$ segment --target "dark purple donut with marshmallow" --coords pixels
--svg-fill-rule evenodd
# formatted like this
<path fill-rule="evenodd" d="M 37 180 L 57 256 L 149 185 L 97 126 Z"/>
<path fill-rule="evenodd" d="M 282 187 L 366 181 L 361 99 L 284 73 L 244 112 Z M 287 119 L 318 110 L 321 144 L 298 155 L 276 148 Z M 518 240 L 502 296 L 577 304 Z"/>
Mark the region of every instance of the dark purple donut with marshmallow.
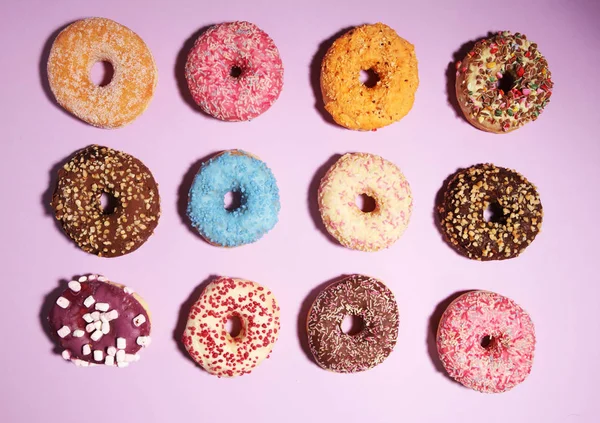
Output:
<path fill-rule="evenodd" d="M 69 282 L 68 287 L 56 301 L 49 314 L 48 318 L 51 331 L 63 349 L 62 356 L 79 366 L 91 366 L 104 364 L 110 366 L 126 367 L 132 362 L 139 360 L 139 351 L 149 345 L 151 325 L 149 313 L 143 300 L 130 288 L 110 282 L 104 276 L 90 275 Z"/>

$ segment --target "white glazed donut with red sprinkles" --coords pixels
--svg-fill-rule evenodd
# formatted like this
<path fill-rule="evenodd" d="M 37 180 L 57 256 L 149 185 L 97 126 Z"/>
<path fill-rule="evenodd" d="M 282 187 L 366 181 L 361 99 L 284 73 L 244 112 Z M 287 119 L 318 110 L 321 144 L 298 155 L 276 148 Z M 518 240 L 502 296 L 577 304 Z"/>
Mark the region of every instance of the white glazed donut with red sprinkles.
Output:
<path fill-rule="evenodd" d="M 199 36 L 188 55 L 185 71 L 188 86 L 194 100 L 204 112 L 224 121 L 247 121 L 255 118 L 269 109 L 279 96 L 283 85 L 283 67 L 279 52 L 272 39 L 263 31 L 254 24 L 244 21 L 224 23 L 213 26 Z"/>
<path fill-rule="evenodd" d="M 193 360 L 210 373 L 219 377 L 233 377 L 249 373 L 269 355 L 279 335 L 280 323 L 280 309 L 274 296 L 270 290 L 254 282 L 235 278 L 219 277 L 207 286 L 197 301 L 191 308 L 183 337 L 183 344 Z M 238 317 L 241 323 L 241 331 L 234 337 L 225 329 L 226 322 L 233 317 Z"/>
<path fill-rule="evenodd" d="M 534 326 L 530 317 L 523 309 L 512 300 L 495 293 L 484 291 L 472 291 L 460 296 L 449 305 L 441 318 L 437 335 L 437 345 L 439 356 L 446 370 L 450 376 L 468 388 L 487 393 L 498 393 L 508 391 L 525 380 L 530 373 L 533 361 L 535 342 Z"/>

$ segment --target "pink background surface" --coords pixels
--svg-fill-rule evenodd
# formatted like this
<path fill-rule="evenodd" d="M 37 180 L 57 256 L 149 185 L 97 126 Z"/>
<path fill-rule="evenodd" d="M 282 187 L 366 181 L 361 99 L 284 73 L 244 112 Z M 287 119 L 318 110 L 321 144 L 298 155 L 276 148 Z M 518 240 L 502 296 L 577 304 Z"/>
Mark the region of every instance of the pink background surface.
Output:
<path fill-rule="evenodd" d="M 0 17 L 2 86 L 0 96 L 3 282 L 0 384 L 0 422 L 246 421 L 250 422 L 391 421 L 597 422 L 600 345 L 598 338 L 597 215 L 600 148 L 596 131 L 600 32 L 597 25 L 600 9 L 596 1 L 459 2 L 341 1 L 250 1 L 83 1 L 1 2 Z M 152 49 L 159 71 L 159 84 L 153 101 L 144 115 L 127 128 L 112 131 L 93 128 L 71 117 L 53 103 L 46 87 L 44 56 L 58 28 L 76 19 L 91 16 L 109 17 L 135 30 Z M 159 182 L 163 214 L 154 236 L 138 251 L 122 258 L 102 259 L 78 250 L 57 227 L 47 205 L 56 169 L 73 152 L 94 142 L 126 151 L 144 161 Z M 315 67 L 323 52 L 321 44 L 345 27 L 383 21 L 416 46 L 421 82 L 412 112 L 401 122 L 373 133 L 352 132 L 327 123 L 315 106 Z M 538 343 L 533 371 L 527 381 L 506 394 L 482 395 L 447 379 L 434 358 L 431 326 L 450 295 L 466 289 L 488 289 L 513 298 L 530 313 L 536 325 Z M 545 210 L 543 233 L 519 259 L 481 264 L 458 256 L 442 240 L 432 220 L 434 201 L 444 179 L 458 168 L 486 161 L 517 169 L 538 186 Z M 538 43 L 550 66 L 556 86 L 550 105 L 538 121 L 504 137 L 483 133 L 466 124 L 447 102 L 448 65 L 463 44 L 502 28 L 522 32 Z M 192 36 L 205 25 L 232 20 L 251 20 L 271 35 L 279 47 L 285 67 L 285 87 L 279 100 L 267 113 L 250 123 L 224 123 L 204 116 L 189 104 L 189 95 L 181 92 L 182 62 Z M 250 375 L 230 380 L 214 378 L 196 367 L 178 348 L 180 313 L 198 286 L 213 274 L 252 279 L 273 289 L 282 307 L 282 331 L 271 357 Z M 55 355 L 40 315 L 56 297 L 60 281 L 93 271 L 134 287 L 149 302 L 153 317 L 153 343 L 134 366 L 121 370 L 112 368 L 78 369 Z M 387 251 L 368 254 L 342 248 L 325 237 L 315 210 L 316 185 L 334 155 L 355 151 L 375 152 L 399 165 L 412 185 L 415 211 L 405 236 Z M 302 323 L 316 287 L 347 273 L 362 273 L 382 279 L 395 293 L 401 313 L 399 340 L 394 353 L 381 365 L 363 374 L 336 375 L 318 368 L 304 353 Z M 244 148 L 265 160 L 278 179 L 282 204 L 279 225 L 258 243 L 230 250 L 211 247 L 192 233 L 180 214 L 191 178 L 203 156 L 228 148 Z"/>

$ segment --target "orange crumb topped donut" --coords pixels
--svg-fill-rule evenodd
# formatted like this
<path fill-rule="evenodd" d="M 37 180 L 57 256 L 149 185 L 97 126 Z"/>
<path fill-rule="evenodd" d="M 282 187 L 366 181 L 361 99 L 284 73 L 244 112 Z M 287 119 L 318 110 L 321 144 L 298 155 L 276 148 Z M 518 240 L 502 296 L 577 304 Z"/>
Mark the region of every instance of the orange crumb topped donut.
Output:
<path fill-rule="evenodd" d="M 144 112 L 152 99 L 157 81 L 157 69 L 150 51 L 141 38 L 128 28 L 108 19 L 102 18 L 90 18 L 77 21 L 60 32 L 52 45 L 47 66 L 50 87 L 58 103 L 68 111 L 87 123 L 100 128 L 119 128 L 131 122 Z M 96 85 L 90 78 L 90 72 L 94 64 L 102 61 L 111 63 L 114 70 L 112 80 L 105 86 Z"/>
<path fill-rule="evenodd" d="M 380 23 L 354 28 L 336 40 L 327 52 L 322 62 L 321 75 L 321 88 L 326 109 L 338 124 L 349 129 L 360 130 L 375 130 L 400 120 L 410 111 L 413 105 L 415 93 L 419 83 L 416 57 L 413 45 L 399 36 L 391 27 Z M 370 88 L 359 80 L 361 70 L 374 72 L 379 80 Z"/>

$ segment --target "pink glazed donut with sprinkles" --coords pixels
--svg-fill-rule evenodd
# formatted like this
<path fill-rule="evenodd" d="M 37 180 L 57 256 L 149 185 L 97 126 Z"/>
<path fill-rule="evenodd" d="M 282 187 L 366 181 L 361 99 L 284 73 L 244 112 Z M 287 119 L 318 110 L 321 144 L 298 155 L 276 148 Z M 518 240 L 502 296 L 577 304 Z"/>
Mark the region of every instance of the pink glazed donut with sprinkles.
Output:
<path fill-rule="evenodd" d="M 351 153 L 343 156 L 329 169 L 321 181 L 318 192 L 318 203 L 323 222 L 328 232 L 347 248 L 364 251 L 376 251 L 389 247 L 399 239 L 408 225 L 412 210 L 412 198 L 410 186 L 400 169 L 393 163 L 377 155 L 365 153 Z M 364 212 L 356 205 L 356 198 L 361 195 L 367 195 L 375 201 L 375 209 L 369 212 Z"/>
<path fill-rule="evenodd" d="M 535 342 L 534 324 L 528 314 L 512 300 L 495 293 L 484 291 L 472 291 L 460 296 L 449 305 L 441 318 L 437 335 L 437 347 L 440 359 L 449 375 L 466 387 L 485 393 L 499 393 L 507 391 L 524 381 L 530 373 L 533 361 Z"/>
<path fill-rule="evenodd" d="M 194 100 L 204 112 L 216 118 L 226 121 L 247 121 L 257 117 L 269 109 L 279 96 L 283 85 L 283 67 L 279 52 L 272 39 L 254 24 L 247 22 L 231 22 L 212 26 L 197 39 L 188 56 L 185 71 L 188 86 Z"/>

